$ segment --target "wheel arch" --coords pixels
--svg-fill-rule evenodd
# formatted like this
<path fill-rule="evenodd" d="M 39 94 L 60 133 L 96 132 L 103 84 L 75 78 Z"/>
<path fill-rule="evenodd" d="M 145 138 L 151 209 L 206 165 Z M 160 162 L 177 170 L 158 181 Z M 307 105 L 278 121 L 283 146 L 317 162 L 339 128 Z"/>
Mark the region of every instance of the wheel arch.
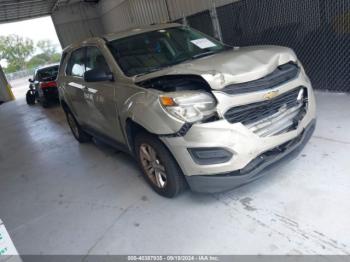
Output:
<path fill-rule="evenodd" d="M 65 112 L 71 111 L 68 105 L 65 101 L 64 99 L 60 99 L 60 103 L 62 108 Z"/>
<path fill-rule="evenodd" d="M 135 154 L 135 139 L 137 135 L 138 134 L 142 132 L 145 133 L 151 134 L 152 135 L 156 135 L 150 132 L 145 128 L 130 118 L 127 118 L 126 121 L 125 126 L 125 130 L 126 136 L 130 151 L 131 151 L 134 156 Z"/>

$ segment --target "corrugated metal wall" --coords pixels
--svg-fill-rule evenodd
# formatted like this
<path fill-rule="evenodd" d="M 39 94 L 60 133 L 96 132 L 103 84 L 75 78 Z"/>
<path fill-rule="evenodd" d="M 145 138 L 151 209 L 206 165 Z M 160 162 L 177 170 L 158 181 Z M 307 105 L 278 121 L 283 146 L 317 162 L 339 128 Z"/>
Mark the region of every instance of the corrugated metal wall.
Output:
<path fill-rule="evenodd" d="M 132 17 L 130 13 L 130 6 L 128 1 L 122 1 L 124 2 L 120 3 L 113 7 L 103 12 L 103 6 L 100 7 L 101 13 L 102 13 L 101 18 L 102 26 L 103 24 L 104 33 L 108 33 L 121 31 L 131 27 L 133 24 Z"/>
<path fill-rule="evenodd" d="M 75 42 L 80 41 L 89 37 L 94 36 L 98 36 L 104 34 L 104 31 L 101 19 L 100 19 L 98 10 L 93 6 L 89 4 L 83 3 L 78 3 L 76 4 L 62 7 L 54 12 L 52 15 L 52 19 L 56 29 L 57 34 L 63 48 L 64 47 Z"/>
<path fill-rule="evenodd" d="M 235 2 L 238 0 L 126 0 L 107 11 L 103 6 L 109 5 L 112 0 L 103 0 L 100 4 L 102 6 L 100 9 L 104 9 L 100 14 L 104 27 L 104 31 L 107 33 L 115 32 L 132 27 L 132 26 L 173 21 L 180 19 L 184 16 L 190 16 L 194 14 L 209 10 L 214 3 L 216 7 Z"/>
<path fill-rule="evenodd" d="M 76 21 L 68 23 L 61 24 L 56 27 L 56 31 L 59 37 L 62 47 L 64 47 L 72 43 L 78 42 L 83 40 L 89 37 L 103 35 L 102 26 L 101 22 L 99 18 L 89 19 L 81 21 Z"/>
<path fill-rule="evenodd" d="M 171 16 L 171 20 L 177 20 L 183 17 L 184 16 L 189 16 L 196 13 L 202 12 L 202 11 L 210 9 L 211 5 L 211 0 L 168 0 L 167 3 L 168 3 Z"/>
<path fill-rule="evenodd" d="M 139 25 L 141 25 L 179 20 L 184 16 L 188 17 L 189 24 L 207 33 L 213 34 L 213 30 L 209 11 L 214 3 L 218 7 L 238 0 L 103 0 L 97 5 L 85 3 L 80 3 L 61 7 L 53 13 L 52 17 L 60 40 L 63 47 L 85 38 L 92 36 L 121 31 Z M 192 15 L 200 12 L 202 16 L 191 17 Z"/>
<path fill-rule="evenodd" d="M 164 22 L 169 21 L 169 16 L 166 1 L 162 0 L 129 0 L 131 15 L 135 24 L 148 24 Z"/>

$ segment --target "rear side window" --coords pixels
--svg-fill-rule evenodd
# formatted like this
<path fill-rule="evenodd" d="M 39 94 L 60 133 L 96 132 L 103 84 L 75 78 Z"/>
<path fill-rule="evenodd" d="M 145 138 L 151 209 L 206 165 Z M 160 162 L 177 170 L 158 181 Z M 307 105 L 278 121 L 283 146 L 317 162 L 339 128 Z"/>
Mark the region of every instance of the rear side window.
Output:
<path fill-rule="evenodd" d="M 66 74 L 71 76 L 82 77 L 84 77 L 83 76 L 85 72 L 85 53 L 86 49 L 84 47 L 73 52 L 72 53 L 67 66 L 66 70 Z"/>

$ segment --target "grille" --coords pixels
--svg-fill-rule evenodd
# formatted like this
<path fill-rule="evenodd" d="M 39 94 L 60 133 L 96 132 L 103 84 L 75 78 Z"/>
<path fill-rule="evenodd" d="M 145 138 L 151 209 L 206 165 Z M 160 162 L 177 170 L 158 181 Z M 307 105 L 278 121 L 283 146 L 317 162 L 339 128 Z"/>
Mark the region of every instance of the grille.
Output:
<path fill-rule="evenodd" d="M 238 94 L 258 91 L 273 88 L 284 83 L 293 79 L 297 76 L 300 70 L 298 66 L 295 63 L 292 62 L 279 66 L 276 70 L 264 77 L 260 79 L 253 81 L 237 84 L 233 84 L 225 87 L 222 91 L 228 94 Z"/>
<path fill-rule="evenodd" d="M 280 134 L 295 129 L 306 113 L 307 101 L 307 89 L 304 87 L 300 87 L 284 93 L 277 97 L 271 100 L 235 107 L 228 110 L 223 116 L 231 123 L 242 123 L 253 132 L 260 136 L 270 136 Z"/>

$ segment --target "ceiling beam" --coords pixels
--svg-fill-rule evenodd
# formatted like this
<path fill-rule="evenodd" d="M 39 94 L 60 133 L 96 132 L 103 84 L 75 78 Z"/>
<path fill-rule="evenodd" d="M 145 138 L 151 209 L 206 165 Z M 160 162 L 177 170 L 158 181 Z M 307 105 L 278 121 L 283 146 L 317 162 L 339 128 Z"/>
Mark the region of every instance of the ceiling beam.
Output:
<path fill-rule="evenodd" d="M 13 22 L 15 21 L 28 19 L 42 16 L 51 15 L 55 7 L 62 2 L 62 4 L 68 4 L 70 0 L 0 0 L 0 23 Z"/>

